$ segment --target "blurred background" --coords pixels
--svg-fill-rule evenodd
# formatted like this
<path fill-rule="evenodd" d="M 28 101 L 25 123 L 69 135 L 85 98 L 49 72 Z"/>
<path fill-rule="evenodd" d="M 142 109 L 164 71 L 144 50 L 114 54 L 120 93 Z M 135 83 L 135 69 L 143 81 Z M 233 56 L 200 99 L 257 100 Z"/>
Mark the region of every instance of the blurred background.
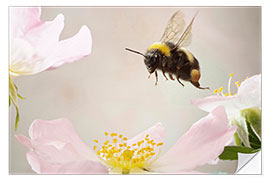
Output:
<path fill-rule="evenodd" d="M 186 7 L 154 8 L 146 7 L 123 7 L 119 8 L 113 7 L 43 7 L 42 11 L 41 20 L 48 21 L 54 19 L 61 12 L 65 17 L 65 26 L 60 38 L 65 39 L 70 37 L 77 33 L 82 25 L 87 25 L 91 30 L 93 41 L 92 53 L 87 57 L 74 63 L 65 65 L 53 71 L 47 71 L 31 76 L 19 77 L 14 80 L 19 89 L 19 93 L 26 99 L 19 101 L 20 111 L 20 120 L 17 132 L 14 132 L 15 110 L 11 107 L 10 114 L 10 174 L 29 174 L 33 173 L 26 159 L 27 148 L 23 147 L 14 137 L 15 134 L 23 134 L 27 136 L 29 127 L 33 120 L 37 119 L 50 120 L 65 117 L 71 120 L 75 129 L 83 141 L 91 148 L 93 144 L 93 139 L 102 139 L 104 131 L 121 133 L 130 138 L 158 122 L 162 122 L 167 131 L 163 152 L 173 145 L 191 126 L 195 122 L 208 114 L 191 105 L 190 99 L 203 97 L 214 94 L 213 90 L 222 86 L 227 87 L 229 73 L 234 73 L 233 81 L 243 81 L 246 77 L 261 73 L 261 7 L 255 7 Z M 125 46 L 145 53 L 150 44 L 160 39 L 169 19 L 175 11 L 180 9 L 185 13 L 187 25 L 198 9 L 199 13 L 194 22 L 192 31 L 193 35 L 193 42 L 188 48 L 200 62 L 201 74 L 200 82 L 202 87 L 210 86 L 211 91 L 197 89 L 186 81 L 184 89 L 177 81 L 166 81 L 160 72 L 158 86 L 154 85 L 155 81 L 154 74 L 149 80 L 147 71 L 141 56 L 125 51 Z M 229 173 L 234 173 L 238 161 L 220 161 L 217 166 L 206 165 L 196 170 L 207 172 L 221 171 Z M 232 86 L 232 92 L 236 92 L 236 87 Z"/>

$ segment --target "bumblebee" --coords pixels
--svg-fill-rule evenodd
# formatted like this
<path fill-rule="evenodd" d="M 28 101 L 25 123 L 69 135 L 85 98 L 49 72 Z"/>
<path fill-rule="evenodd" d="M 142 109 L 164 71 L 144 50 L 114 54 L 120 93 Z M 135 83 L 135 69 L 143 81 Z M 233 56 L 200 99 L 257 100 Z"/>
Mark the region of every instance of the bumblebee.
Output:
<path fill-rule="evenodd" d="M 192 35 L 191 31 L 193 22 L 197 14 L 197 12 L 187 27 L 183 32 L 185 26 L 184 13 L 179 10 L 173 14 L 169 21 L 160 41 L 154 43 L 149 46 L 146 53 L 144 54 L 134 50 L 127 48 L 125 49 L 131 52 L 139 54 L 144 56 L 144 62 L 149 73 L 148 79 L 152 75 L 150 74 L 155 73 L 156 78 L 155 85 L 157 85 L 158 79 L 158 75 L 157 70 L 161 71 L 166 80 L 168 80 L 166 74 L 168 74 L 171 80 L 177 80 L 183 87 L 184 85 L 180 80 L 188 81 L 192 83 L 196 88 L 203 89 L 209 89 L 209 87 L 201 87 L 199 81 L 201 75 L 200 71 L 199 62 L 191 52 L 184 48 L 191 43 Z"/>

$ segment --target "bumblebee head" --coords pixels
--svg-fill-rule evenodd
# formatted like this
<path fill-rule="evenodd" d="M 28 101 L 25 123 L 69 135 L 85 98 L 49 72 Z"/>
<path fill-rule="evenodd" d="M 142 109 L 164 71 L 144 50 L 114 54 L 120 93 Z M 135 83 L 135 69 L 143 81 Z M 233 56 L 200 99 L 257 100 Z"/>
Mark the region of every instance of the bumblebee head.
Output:
<path fill-rule="evenodd" d="M 144 62 L 149 73 L 151 74 L 155 71 L 158 66 L 160 61 L 161 61 L 162 53 L 161 55 L 159 51 L 158 50 L 158 49 L 154 50 L 147 51 L 147 52 L 144 59 Z"/>
<path fill-rule="evenodd" d="M 144 54 L 137 51 L 132 50 L 128 48 L 126 48 L 126 50 L 142 55 L 144 58 L 144 62 L 146 66 L 149 73 L 151 74 L 155 71 L 158 66 L 162 56 L 161 52 L 157 49 L 153 49 L 147 50 L 147 51 L 145 55 Z"/>

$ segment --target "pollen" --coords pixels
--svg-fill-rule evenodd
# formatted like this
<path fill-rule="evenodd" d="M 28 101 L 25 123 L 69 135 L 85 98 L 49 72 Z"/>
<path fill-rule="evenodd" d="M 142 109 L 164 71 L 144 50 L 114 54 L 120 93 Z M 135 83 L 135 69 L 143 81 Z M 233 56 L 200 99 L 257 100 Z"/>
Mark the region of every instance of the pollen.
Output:
<path fill-rule="evenodd" d="M 94 151 L 95 151 L 97 156 L 103 163 L 112 168 L 120 168 L 124 174 L 129 173 L 132 168 L 146 168 L 156 160 L 159 156 L 163 143 L 164 142 L 155 142 L 155 140 L 148 134 L 143 137 L 139 140 L 135 142 L 129 143 L 126 137 L 122 138 L 124 135 L 119 136 L 115 133 L 111 133 L 109 139 L 107 136 L 105 142 L 100 145 L 102 146 L 98 148 L 98 145 L 93 146 Z M 98 140 L 94 140 L 94 142 L 98 143 Z"/>

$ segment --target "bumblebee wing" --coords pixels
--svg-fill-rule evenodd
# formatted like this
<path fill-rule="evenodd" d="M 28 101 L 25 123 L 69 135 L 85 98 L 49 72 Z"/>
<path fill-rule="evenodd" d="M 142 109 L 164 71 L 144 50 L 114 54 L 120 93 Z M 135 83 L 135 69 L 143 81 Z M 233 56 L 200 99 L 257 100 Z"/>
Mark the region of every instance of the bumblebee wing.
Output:
<path fill-rule="evenodd" d="M 164 32 L 160 41 L 163 42 L 170 42 L 177 43 L 179 39 L 180 34 L 183 32 L 185 25 L 184 14 L 183 12 L 179 10 L 180 11 L 175 12 L 171 18 L 170 19 Z"/>
<path fill-rule="evenodd" d="M 192 25 L 196 16 L 198 12 L 197 12 L 193 18 L 192 19 L 190 23 L 187 27 L 186 29 L 181 36 L 179 40 L 176 44 L 176 47 L 183 46 L 187 46 L 191 44 L 192 40 L 192 35 L 191 31 L 192 29 Z"/>

